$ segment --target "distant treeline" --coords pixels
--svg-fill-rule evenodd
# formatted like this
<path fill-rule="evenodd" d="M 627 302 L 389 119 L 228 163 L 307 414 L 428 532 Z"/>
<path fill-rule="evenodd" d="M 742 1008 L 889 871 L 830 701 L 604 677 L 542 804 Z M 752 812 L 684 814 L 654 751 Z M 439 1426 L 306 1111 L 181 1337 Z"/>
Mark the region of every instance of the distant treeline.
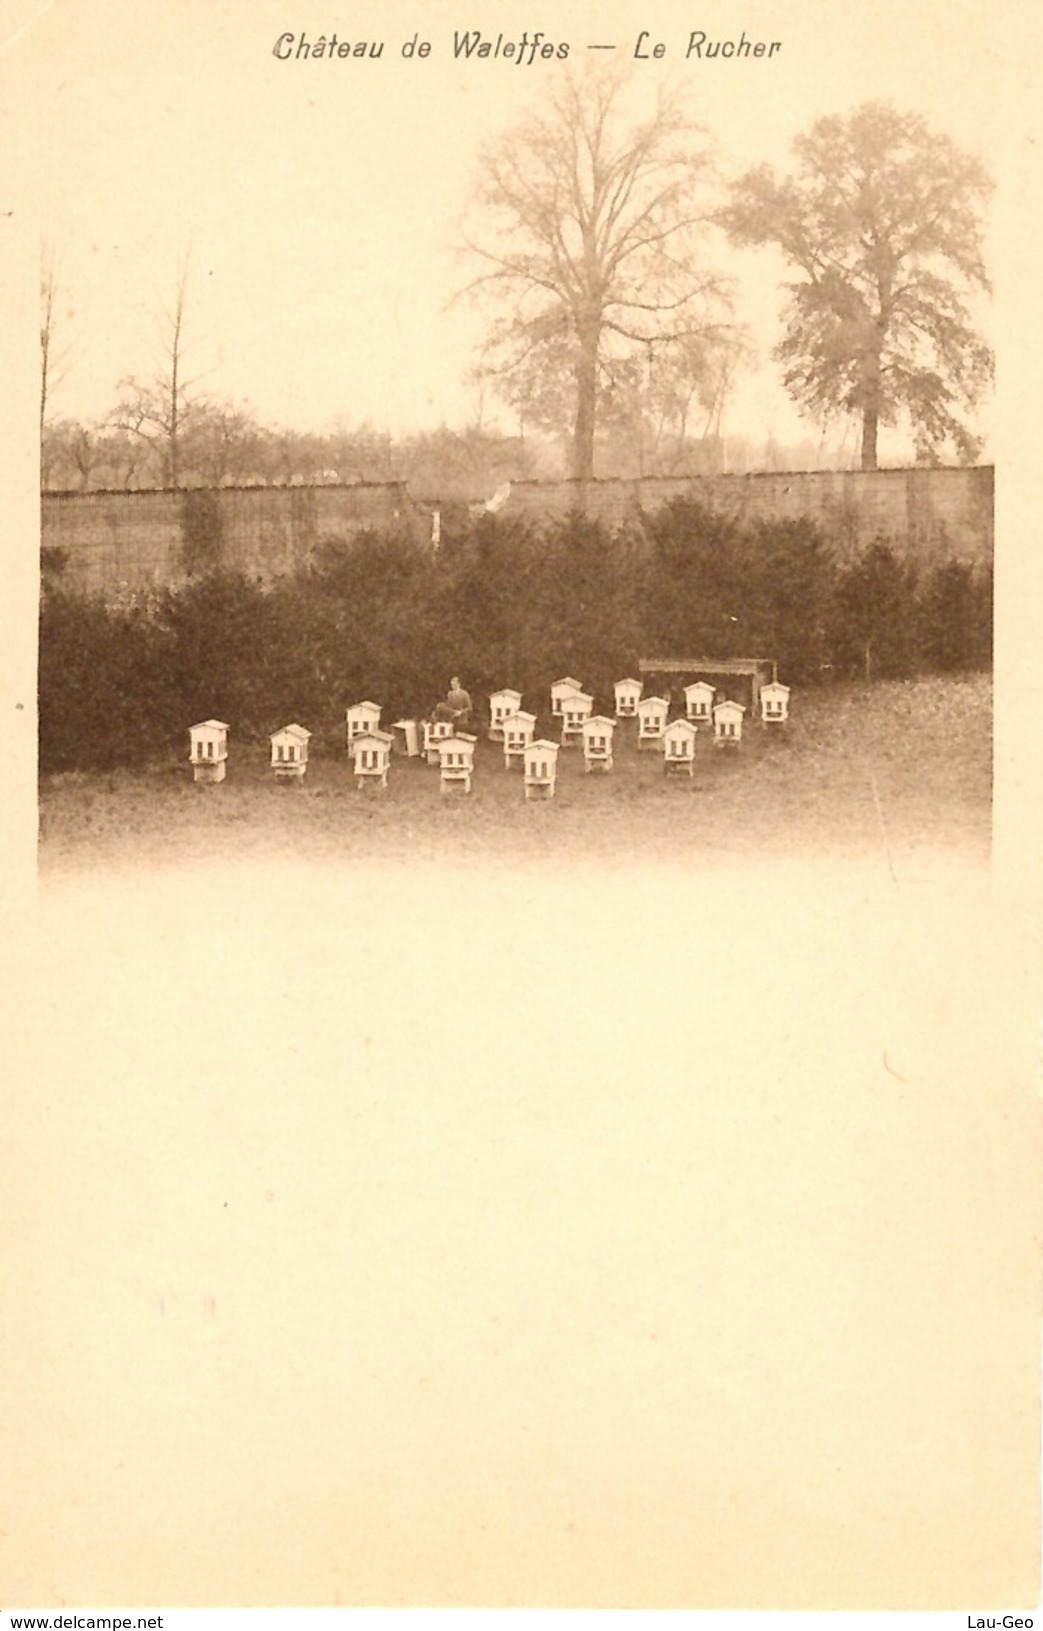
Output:
<path fill-rule="evenodd" d="M 180 437 L 178 485 L 187 489 L 225 486 L 405 482 L 418 499 L 476 502 L 488 498 L 505 482 L 561 478 L 567 463 L 567 447 L 549 436 L 532 433 L 512 435 L 478 425 L 394 437 L 367 425 L 318 435 L 265 426 L 245 410 L 210 404 L 194 406 Z M 596 445 L 596 474 L 623 479 L 651 476 L 713 475 L 724 471 L 843 468 L 851 464 L 852 447 L 825 447 L 820 439 L 810 438 L 783 446 L 772 439 L 759 443 L 738 436 L 638 434 L 629 426 L 617 426 L 599 435 Z M 46 423 L 41 444 L 41 488 L 46 492 L 142 491 L 170 485 L 169 453 L 161 436 L 148 438 L 116 422 L 87 423 L 65 418 Z"/>
<path fill-rule="evenodd" d="M 345 707 L 365 698 L 382 703 L 385 721 L 428 713 L 457 673 L 482 707 L 488 691 L 511 685 L 542 717 L 551 680 L 574 673 L 607 709 L 615 680 L 634 672 L 641 656 L 774 657 L 782 680 L 798 685 L 857 675 L 872 678 L 987 667 L 991 661 L 992 571 L 954 561 L 922 574 L 880 542 L 853 563 L 838 564 L 822 534 L 807 520 L 739 526 L 683 498 L 646 517 L 641 532 L 613 536 L 600 522 L 577 515 L 538 526 L 521 517 L 447 515 L 437 554 L 404 533 L 361 533 L 349 540 L 325 540 L 309 564 L 270 583 L 206 564 L 206 539 L 199 539 L 195 575 L 180 588 L 129 593 L 111 604 L 63 588 L 60 571 L 46 571 L 40 630 L 40 767 L 48 772 L 148 762 L 185 751 L 188 726 L 211 716 L 224 719 L 240 741 L 259 741 L 293 719 L 315 732 L 318 746 L 342 742 Z"/>

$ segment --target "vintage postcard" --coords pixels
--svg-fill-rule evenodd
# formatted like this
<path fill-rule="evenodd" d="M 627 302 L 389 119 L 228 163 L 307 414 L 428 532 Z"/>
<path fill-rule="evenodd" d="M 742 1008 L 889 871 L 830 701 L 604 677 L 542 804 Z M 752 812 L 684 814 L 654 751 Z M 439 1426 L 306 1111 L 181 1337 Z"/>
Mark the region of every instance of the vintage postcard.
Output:
<path fill-rule="evenodd" d="M 442 1609 L 946 1612 L 954 1625 L 1030 1624 L 1039 1596 L 1040 557 L 1034 529 L 1039 18 L 1019 0 L 988 16 L 956 3 L 582 4 L 540 13 L 515 0 L 276 5 L 235 0 L 3 6 L 5 436 L 8 449 L 5 879 L 6 1510 L 0 1600 L 13 1626 L 123 1610 L 137 1626 L 186 1609 Z"/>

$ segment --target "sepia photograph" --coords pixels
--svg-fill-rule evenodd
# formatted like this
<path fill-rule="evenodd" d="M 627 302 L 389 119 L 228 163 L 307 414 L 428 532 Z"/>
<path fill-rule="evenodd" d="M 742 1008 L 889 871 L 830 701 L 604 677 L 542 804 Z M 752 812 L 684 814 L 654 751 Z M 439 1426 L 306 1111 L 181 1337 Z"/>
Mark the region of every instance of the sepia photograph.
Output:
<path fill-rule="evenodd" d="M 541 17 L 515 0 L 284 7 L 267 0 L 59 0 L 3 8 L 9 193 L 1 199 L 11 488 L 5 938 L 9 1512 L 0 1563 L 4 1611 L 202 1609 L 614 1610 L 1021 1613 L 1039 1604 L 1039 1501 L 1040 570 L 1033 533 L 1031 273 L 1035 219 L 1032 65 L 1042 25 L 1019 0 L 988 24 L 962 0 L 890 0 L 855 16 L 817 0 L 749 8 L 577 4 Z"/>

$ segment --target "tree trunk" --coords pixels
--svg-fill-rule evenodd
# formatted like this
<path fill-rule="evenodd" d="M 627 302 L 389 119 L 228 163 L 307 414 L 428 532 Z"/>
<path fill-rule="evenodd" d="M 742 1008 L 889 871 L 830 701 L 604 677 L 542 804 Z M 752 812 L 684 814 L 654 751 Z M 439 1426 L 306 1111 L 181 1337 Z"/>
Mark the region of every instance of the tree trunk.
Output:
<path fill-rule="evenodd" d="M 863 420 L 861 450 L 861 469 L 866 470 L 877 470 L 877 442 L 879 415 L 877 405 L 865 407 L 863 414 Z"/>
<path fill-rule="evenodd" d="M 596 407 L 596 385 L 599 329 L 595 326 L 580 332 L 580 353 L 576 368 L 576 411 L 573 441 L 571 475 L 574 480 L 591 481 L 594 474 L 594 442 Z"/>
<path fill-rule="evenodd" d="M 877 470 L 877 442 L 882 394 L 881 365 L 884 345 L 888 324 L 885 312 L 889 295 L 883 288 L 880 292 L 881 312 L 874 322 L 863 363 L 863 416 L 861 458 L 861 469 L 866 470 Z"/>
<path fill-rule="evenodd" d="M 175 352 L 173 368 L 169 424 L 168 452 L 169 458 L 169 485 L 175 489 L 180 487 L 179 455 L 179 437 L 177 383 L 177 357 Z"/>

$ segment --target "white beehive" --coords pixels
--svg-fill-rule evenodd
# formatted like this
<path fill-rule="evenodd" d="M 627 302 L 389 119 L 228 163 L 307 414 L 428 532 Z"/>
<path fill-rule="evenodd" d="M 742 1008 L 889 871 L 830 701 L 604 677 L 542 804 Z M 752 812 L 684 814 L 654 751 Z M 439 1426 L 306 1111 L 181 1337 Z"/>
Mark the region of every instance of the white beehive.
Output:
<path fill-rule="evenodd" d="M 346 744 L 349 757 L 353 756 L 355 742 L 358 737 L 368 732 L 378 729 L 380 724 L 381 706 L 370 701 L 363 701 L 348 708 L 346 712 Z"/>
<path fill-rule="evenodd" d="M 518 711 L 504 721 L 503 734 L 504 765 L 509 769 L 514 763 L 523 761 L 525 748 L 534 740 L 536 716 L 524 711 Z"/>
<path fill-rule="evenodd" d="M 695 724 L 710 724 L 712 717 L 712 711 L 715 694 L 714 686 L 705 681 L 697 681 L 684 687 L 686 706 L 686 717 Z"/>
<path fill-rule="evenodd" d="M 525 798 L 551 798 L 554 794 L 559 744 L 545 739 L 536 739 L 524 749 L 524 784 Z"/>
<path fill-rule="evenodd" d="M 490 695 L 490 718 L 489 737 L 493 740 L 502 740 L 504 723 L 507 718 L 519 711 L 523 694 L 513 689 L 502 689 Z"/>
<path fill-rule="evenodd" d="M 590 716 L 582 724 L 582 736 L 584 755 L 584 770 L 587 774 L 596 767 L 608 772 L 613 768 L 613 741 L 615 726 L 615 720 L 606 716 Z"/>
<path fill-rule="evenodd" d="M 394 741 L 393 734 L 374 728 L 357 736 L 354 741 L 353 764 L 358 790 L 362 790 L 367 786 L 387 788 L 391 754 Z"/>
<path fill-rule="evenodd" d="M 424 720 L 423 725 L 423 752 L 429 765 L 439 765 L 439 744 L 454 733 L 454 728 L 451 720 Z"/>
<path fill-rule="evenodd" d="M 585 721 L 591 717 L 593 706 L 593 695 L 580 691 L 576 691 L 563 696 L 561 700 L 561 746 L 569 745 L 573 740 L 582 737 L 582 731 Z"/>
<path fill-rule="evenodd" d="M 714 742 L 717 747 L 738 747 L 741 742 L 745 706 L 737 701 L 726 699 L 715 705 L 713 710 Z"/>
<path fill-rule="evenodd" d="M 615 713 L 618 718 L 635 717 L 637 709 L 637 705 L 643 690 L 643 682 L 632 678 L 626 678 L 616 682 L 614 686 L 615 698 Z"/>
<path fill-rule="evenodd" d="M 561 705 L 564 697 L 582 691 L 582 682 L 571 677 L 566 677 L 552 683 L 551 688 L 551 712 L 554 717 L 560 717 L 562 709 Z"/>
<path fill-rule="evenodd" d="M 471 790 L 476 737 L 466 733 L 455 733 L 438 741 L 438 749 L 440 769 L 440 790 L 444 794 L 458 788 L 468 794 Z"/>
<path fill-rule="evenodd" d="M 663 732 L 664 769 L 668 774 L 673 772 L 686 773 L 691 777 L 694 771 L 694 759 L 697 728 L 689 719 L 679 718 L 670 723 Z"/>
<path fill-rule="evenodd" d="M 190 728 L 190 760 L 196 782 L 218 783 L 224 780 L 226 772 L 228 724 L 215 720 L 207 720 Z"/>
<path fill-rule="evenodd" d="M 657 696 L 641 699 L 637 704 L 636 710 L 638 719 L 638 747 L 659 746 L 665 730 L 669 708 L 669 703 L 667 699 Z"/>
<path fill-rule="evenodd" d="M 777 682 L 771 682 L 760 687 L 761 723 L 765 726 L 783 725 L 787 723 L 790 687 Z"/>
<path fill-rule="evenodd" d="M 277 780 L 302 779 L 306 771 L 308 756 L 308 744 L 311 733 L 299 724 L 293 723 L 272 734 L 270 738 L 271 748 L 271 764 Z"/>

